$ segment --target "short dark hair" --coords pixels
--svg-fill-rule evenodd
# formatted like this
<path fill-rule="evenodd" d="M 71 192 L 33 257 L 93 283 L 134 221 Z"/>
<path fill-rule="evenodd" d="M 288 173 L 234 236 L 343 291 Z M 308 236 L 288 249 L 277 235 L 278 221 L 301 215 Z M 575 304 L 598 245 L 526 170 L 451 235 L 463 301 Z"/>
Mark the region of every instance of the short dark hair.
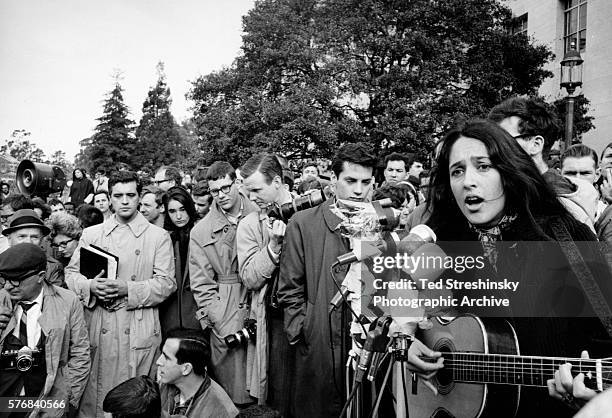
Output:
<path fill-rule="evenodd" d="M 228 162 L 224 161 L 215 161 L 208 169 L 206 175 L 206 181 L 213 181 L 223 179 L 228 175 L 233 182 L 236 178 L 235 169 Z"/>
<path fill-rule="evenodd" d="M 53 206 L 62 205 L 62 207 L 64 207 L 64 203 L 62 203 L 59 199 L 55 198 L 53 198 L 49 200 L 48 203 L 49 206 Z"/>
<path fill-rule="evenodd" d="M 407 172 L 410 168 L 412 164 L 412 162 L 411 158 L 407 155 L 394 152 L 386 156 L 384 160 L 384 167 L 386 168 L 389 162 L 392 161 L 403 161 L 405 165 L 405 169 Z"/>
<path fill-rule="evenodd" d="M 515 116 L 520 117 L 519 128 L 519 133 L 524 134 L 541 135 L 544 139 L 543 156 L 547 157 L 551 148 L 557 139 L 560 129 L 560 124 L 553 110 L 548 107 L 545 103 L 531 98 L 515 97 L 506 100 L 492 108 L 488 116 L 489 120 L 499 123 L 503 120 L 510 117 Z"/>
<path fill-rule="evenodd" d="M 207 367 L 210 361 L 210 344 L 206 339 L 202 330 L 196 329 L 179 328 L 168 331 L 165 339 L 162 343 L 162 347 L 167 339 L 179 339 L 179 346 L 175 355 L 177 359 L 177 364 L 191 363 L 194 373 L 199 376 L 205 376 Z"/>
<path fill-rule="evenodd" d="M 319 190 L 323 191 L 324 188 L 322 184 L 318 179 L 314 178 L 307 178 L 307 179 L 301 182 L 297 189 L 298 194 L 302 194 L 310 190 Z"/>
<path fill-rule="evenodd" d="M 106 395 L 103 401 L 103 411 L 112 414 L 113 418 L 157 418 L 161 416 L 161 398 L 159 388 L 153 379 L 148 376 L 145 375 L 129 379 L 121 383 L 109 391 Z"/>
<path fill-rule="evenodd" d="M 137 193 L 140 194 L 142 187 L 140 180 L 136 172 L 124 170 L 122 171 L 118 171 L 113 173 L 109 180 L 109 193 L 112 194 L 112 190 L 115 185 L 119 183 L 128 183 L 135 182 L 137 189 Z"/>
<path fill-rule="evenodd" d="M 23 209 L 34 209 L 34 204 L 30 198 L 20 194 L 17 194 L 8 196 L 2 203 L 2 206 L 5 206 L 9 205 L 13 211 L 17 211 Z"/>
<path fill-rule="evenodd" d="M 208 183 L 206 180 L 202 180 L 197 182 L 195 186 L 193 187 L 192 194 L 194 197 L 210 195 L 209 186 L 208 188 Z"/>
<path fill-rule="evenodd" d="M 166 170 L 164 172 L 164 178 L 169 180 L 173 180 L 175 181 L 175 185 L 180 186 L 182 182 L 182 177 L 179 170 L 176 167 L 172 166 L 163 166 L 158 169 L 158 172 L 162 170 Z"/>
<path fill-rule="evenodd" d="M 44 220 L 48 219 L 51 213 L 51 209 L 49 205 L 46 204 L 45 200 L 39 197 L 36 197 L 32 198 L 32 203 L 34 207 L 40 209 L 42 213 L 41 215 L 41 219 Z"/>
<path fill-rule="evenodd" d="M 241 169 L 241 176 L 245 179 L 249 177 L 258 171 L 264 176 L 267 184 L 270 184 L 277 175 L 283 181 L 283 170 L 278 158 L 273 154 L 265 153 L 261 153 L 253 156 L 247 160 Z"/>
<path fill-rule="evenodd" d="M 581 144 L 577 144 L 570 147 L 565 150 L 561 157 L 561 167 L 566 158 L 574 158 L 591 157 L 594 162 L 595 168 L 597 168 L 599 162 L 597 154 L 593 149 L 585 145 Z"/>
<path fill-rule="evenodd" d="M 102 189 L 97 191 L 94 194 L 94 201 L 96 196 L 100 194 L 104 194 L 109 201 L 110 201 L 110 197 L 108 192 L 105 190 Z"/>
<path fill-rule="evenodd" d="M 87 204 L 82 204 L 77 208 L 76 213 L 77 218 L 78 218 L 83 229 L 95 225 L 100 224 L 104 222 L 104 217 L 101 211 L 97 208 L 91 205 Z"/>
<path fill-rule="evenodd" d="M 346 162 L 373 169 L 376 165 L 376 159 L 373 152 L 369 147 L 362 143 L 354 144 L 346 144 L 340 147 L 333 159 L 331 167 L 336 177 L 339 177 L 341 172 L 342 172 L 344 163 Z"/>
<path fill-rule="evenodd" d="M 410 193 L 406 187 L 402 187 L 397 184 L 389 184 L 380 187 L 374 191 L 372 197 L 372 201 L 381 200 L 387 198 L 391 199 L 392 204 L 391 206 L 396 209 L 400 209 L 402 206 L 405 200 L 411 201 Z M 397 161 L 396 159 L 391 161 Z"/>

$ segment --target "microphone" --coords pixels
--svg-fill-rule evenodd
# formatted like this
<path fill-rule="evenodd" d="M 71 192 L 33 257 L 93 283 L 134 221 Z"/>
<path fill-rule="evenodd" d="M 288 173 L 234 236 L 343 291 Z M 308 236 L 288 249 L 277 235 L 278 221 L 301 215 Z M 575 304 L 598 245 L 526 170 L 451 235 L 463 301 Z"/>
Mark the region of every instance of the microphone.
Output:
<path fill-rule="evenodd" d="M 368 370 L 374 349 L 374 341 L 378 334 L 375 330 L 370 330 L 367 335 L 367 338 L 361 352 L 360 358 L 355 377 L 355 382 L 361 383 L 365 374 Z"/>
<path fill-rule="evenodd" d="M 434 232 L 428 226 L 421 224 L 412 228 L 408 234 L 406 231 L 394 232 L 388 232 L 383 235 L 382 240 L 375 243 L 362 243 L 360 249 L 356 249 L 337 258 L 338 265 L 345 265 L 353 262 L 360 261 L 380 255 L 386 252 L 395 252 L 412 254 L 424 244 L 436 242 L 437 238 Z"/>

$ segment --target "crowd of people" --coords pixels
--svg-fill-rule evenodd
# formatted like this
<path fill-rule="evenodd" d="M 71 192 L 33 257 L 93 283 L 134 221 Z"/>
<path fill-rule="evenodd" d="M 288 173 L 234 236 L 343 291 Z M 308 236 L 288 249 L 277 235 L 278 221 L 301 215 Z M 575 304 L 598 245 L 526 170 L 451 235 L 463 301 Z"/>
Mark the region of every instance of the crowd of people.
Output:
<path fill-rule="evenodd" d="M 431 162 L 400 153 L 387 154 L 380 162 L 365 144 L 346 144 L 328 161 L 308 162 L 295 174 L 282 156 L 266 153 L 248 156 L 239 168 L 220 160 L 194 174 L 190 184 L 176 167 L 162 166 L 150 180 L 126 170 L 109 173 L 100 167 L 91 180 L 83 169 L 75 168 L 67 199 L 24 196 L 2 183 L 0 255 L 0 398 L 38 398 L 31 411 L 9 411 L 9 416 L 130 417 L 232 417 L 236 416 L 339 417 L 349 408 L 367 414 L 376 402 L 367 389 L 353 404 L 351 378 L 368 333 L 356 331 L 349 303 L 329 304 L 343 292 L 338 283 L 366 263 L 339 264 L 336 260 L 356 248 L 358 236 L 347 233 L 371 202 L 386 199 L 393 210 L 392 230 L 409 231 L 419 224 L 429 226 L 448 255 L 484 257 L 487 277 L 502 280 L 512 276 L 523 285 L 513 297 L 525 309 L 554 311 L 567 292 L 591 314 L 574 317 L 528 317 L 510 309 L 503 318 L 513 324 L 522 355 L 607 358 L 612 351 L 612 254 L 605 245 L 612 239 L 612 143 L 600 155 L 582 143 L 570 146 L 555 163 L 550 157 L 560 126 L 546 106 L 532 99 L 511 98 L 492 109 L 487 120 L 470 120 L 451 130 L 436 145 Z M 568 363 L 552 371 L 541 387 L 523 387 L 516 416 L 602 416 L 612 410 L 612 393 L 600 384 L 594 391 Z M 407 350 L 407 370 L 430 386 L 445 365 L 441 353 L 421 342 L 428 318 L 410 327 L 412 342 Z M 373 387 L 388 394 L 376 400 L 381 415 L 406 416 L 406 387 L 397 377 L 389 387 L 375 376 Z M 104 255 L 108 266 L 88 275 L 91 250 Z M 553 254 L 532 243 L 563 242 Z M 533 288 L 550 290 L 549 298 L 533 298 Z M 475 247 L 443 245 L 457 241 L 478 243 Z M 471 281 L 473 272 L 457 274 L 456 280 Z M 560 280 L 559 260 L 569 267 Z M 60 407 L 44 400 L 64 401 Z M 459 313 L 479 315 L 477 309 Z"/>

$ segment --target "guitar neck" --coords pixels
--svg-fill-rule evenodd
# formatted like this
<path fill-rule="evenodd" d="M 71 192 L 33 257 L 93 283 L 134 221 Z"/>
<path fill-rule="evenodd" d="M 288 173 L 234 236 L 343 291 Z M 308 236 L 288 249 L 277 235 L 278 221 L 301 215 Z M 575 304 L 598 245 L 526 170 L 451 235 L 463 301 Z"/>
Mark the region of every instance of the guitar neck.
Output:
<path fill-rule="evenodd" d="M 555 371 L 563 364 L 572 363 L 572 374 L 584 373 L 586 378 L 594 379 L 594 388 L 601 390 L 605 388 L 609 380 L 601 375 L 610 376 L 612 369 L 609 361 L 604 360 L 512 355 L 459 352 L 442 352 L 445 368 L 452 371 L 453 379 L 458 382 L 491 383 L 547 387 L 547 379 L 553 379 Z"/>

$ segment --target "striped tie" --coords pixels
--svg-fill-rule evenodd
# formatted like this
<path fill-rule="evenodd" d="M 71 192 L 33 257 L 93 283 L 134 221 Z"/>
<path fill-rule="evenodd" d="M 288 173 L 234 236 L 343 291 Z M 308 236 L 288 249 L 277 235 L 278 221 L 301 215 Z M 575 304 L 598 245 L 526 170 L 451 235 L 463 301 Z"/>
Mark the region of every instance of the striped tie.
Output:
<path fill-rule="evenodd" d="M 29 303 L 23 302 L 19 302 L 19 304 L 22 308 L 22 313 L 20 322 L 19 333 L 19 338 L 21 342 L 24 346 L 28 346 L 27 325 L 27 311 L 37 303 L 35 302 Z"/>

